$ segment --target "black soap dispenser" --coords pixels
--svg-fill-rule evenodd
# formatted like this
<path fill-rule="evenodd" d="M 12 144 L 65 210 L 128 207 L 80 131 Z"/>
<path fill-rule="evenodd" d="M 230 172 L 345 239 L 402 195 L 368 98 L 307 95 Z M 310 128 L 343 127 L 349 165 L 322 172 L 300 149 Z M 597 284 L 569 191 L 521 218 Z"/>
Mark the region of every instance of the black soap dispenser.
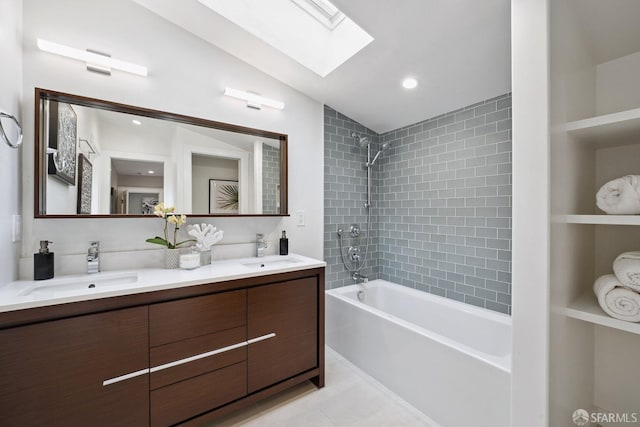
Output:
<path fill-rule="evenodd" d="M 48 245 L 53 242 L 44 240 L 40 242 L 40 247 L 39 252 L 34 254 L 34 280 L 44 280 L 54 278 L 54 253 L 49 251 Z"/>
<path fill-rule="evenodd" d="M 288 255 L 288 239 L 286 236 L 286 231 L 282 230 L 282 236 L 280 239 L 280 255 Z"/>

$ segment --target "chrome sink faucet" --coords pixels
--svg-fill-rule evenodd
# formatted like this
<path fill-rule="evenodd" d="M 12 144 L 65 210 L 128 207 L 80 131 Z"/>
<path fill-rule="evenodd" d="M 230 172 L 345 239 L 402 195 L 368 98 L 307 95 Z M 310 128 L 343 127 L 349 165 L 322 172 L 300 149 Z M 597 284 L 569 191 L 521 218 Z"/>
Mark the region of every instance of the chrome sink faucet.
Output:
<path fill-rule="evenodd" d="M 100 245 L 99 241 L 92 241 L 88 250 L 87 259 L 87 272 L 90 274 L 98 273 L 100 270 L 100 258 L 99 245 Z"/>
<path fill-rule="evenodd" d="M 265 255 L 265 251 L 268 246 L 267 242 L 264 239 L 264 235 L 262 234 L 256 234 L 256 256 L 259 257 L 264 257 Z"/>

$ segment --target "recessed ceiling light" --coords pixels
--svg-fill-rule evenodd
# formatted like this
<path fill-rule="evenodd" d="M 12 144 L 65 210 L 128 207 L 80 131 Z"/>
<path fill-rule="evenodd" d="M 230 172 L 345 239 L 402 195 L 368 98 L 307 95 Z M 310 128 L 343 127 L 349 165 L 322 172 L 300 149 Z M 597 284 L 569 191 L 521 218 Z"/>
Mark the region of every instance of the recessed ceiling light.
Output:
<path fill-rule="evenodd" d="M 152 170 L 149 170 L 148 173 L 149 174 L 153 174 L 156 173 Z"/>
<path fill-rule="evenodd" d="M 418 81 L 414 78 L 411 77 L 404 79 L 402 83 L 402 86 L 407 89 L 413 89 L 417 87 L 418 83 Z"/>
<path fill-rule="evenodd" d="M 142 122 L 138 120 L 134 119 L 133 121 L 132 119 L 132 123 L 139 126 L 143 123 Z"/>

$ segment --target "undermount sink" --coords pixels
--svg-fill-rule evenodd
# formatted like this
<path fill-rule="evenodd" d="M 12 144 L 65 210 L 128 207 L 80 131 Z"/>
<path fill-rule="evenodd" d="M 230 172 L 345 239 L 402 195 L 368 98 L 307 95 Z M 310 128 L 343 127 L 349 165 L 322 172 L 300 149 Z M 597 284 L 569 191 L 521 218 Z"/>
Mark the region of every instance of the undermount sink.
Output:
<path fill-rule="evenodd" d="M 21 296 L 51 296 L 98 292 L 103 292 L 115 287 L 136 283 L 138 280 L 138 276 L 136 272 L 127 272 L 125 273 L 100 273 L 93 275 L 85 275 L 81 276 L 49 280 L 26 289 L 18 294 Z"/>
<path fill-rule="evenodd" d="M 301 262 L 300 260 L 295 258 L 289 257 L 280 257 L 282 258 L 271 259 L 267 258 L 267 259 L 248 262 L 246 263 L 242 263 L 242 265 L 251 269 L 257 270 L 274 268 L 287 267 L 291 266 L 293 264 Z"/>

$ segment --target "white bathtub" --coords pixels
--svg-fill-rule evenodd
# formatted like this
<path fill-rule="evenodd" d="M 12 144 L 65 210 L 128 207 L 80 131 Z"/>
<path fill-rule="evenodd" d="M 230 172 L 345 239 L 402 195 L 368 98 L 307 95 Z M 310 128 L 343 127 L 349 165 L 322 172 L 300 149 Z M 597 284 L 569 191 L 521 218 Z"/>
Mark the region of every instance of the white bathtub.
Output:
<path fill-rule="evenodd" d="M 363 285 L 354 285 L 326 291 L 326 339 L 329 346 L 443 427 L 507 427 L 510 423 L 511 320 L 509 316 L 380 280 L 375 280 L 364 285 L 364 301 L 360 302 L 356 294 L 363 289 Z"/>

